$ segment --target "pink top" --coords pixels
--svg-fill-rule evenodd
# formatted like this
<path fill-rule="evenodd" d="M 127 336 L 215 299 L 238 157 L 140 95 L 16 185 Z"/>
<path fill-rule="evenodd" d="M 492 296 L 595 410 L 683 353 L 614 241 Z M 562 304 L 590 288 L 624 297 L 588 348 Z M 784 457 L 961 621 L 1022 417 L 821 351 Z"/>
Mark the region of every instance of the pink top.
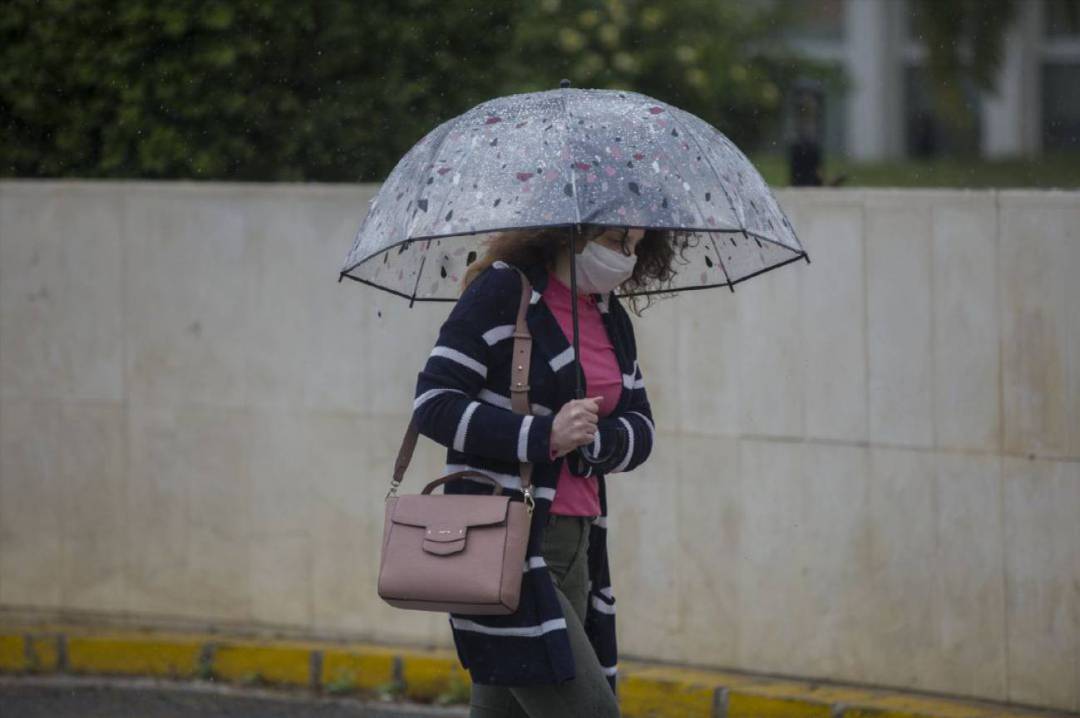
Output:
<path fill-rule="evenodd" d="M 580 359 L 585 377 L 585 397 L 602 396 L 598 413 L 601 417 L 611 414 L 619 399 L 622 388 L 622 375 L 599 310 L 592 296 L 578 294 L 578 311 Z M 564 515 L 593 516 L 601 514 L 596 476 L 580 477 L 571 474 L 565 461 L 556 484 L 556 494 L 549 513 Z M 573 341 L 573 327 L 570 299 L 571 290 L 554 273 L 550 273 L 542 297 L 561 327 L 569 342 Z"/>

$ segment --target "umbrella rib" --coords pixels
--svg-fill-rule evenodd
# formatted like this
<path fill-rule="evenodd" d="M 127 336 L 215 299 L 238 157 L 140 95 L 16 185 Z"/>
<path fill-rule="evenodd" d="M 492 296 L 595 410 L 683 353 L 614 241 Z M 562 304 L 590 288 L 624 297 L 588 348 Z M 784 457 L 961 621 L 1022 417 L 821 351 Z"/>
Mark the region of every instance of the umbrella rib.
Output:
<path fill-rule="evenodd" d="M 741 184 L 733 182 L 732 191 L 712 160 L 710 153 L 715 149 L 723 155 L 717 158 L 725 168 L 730 160 L 740 164 L 748 162 L 745 156 L 721 133 L 699 117 L 673 106 L 667 105 L 668 114 L 672 129 L 677 128 L 683 133 L 686 150 L 697 150 L 706 161 L 699 171 L 712 173 L 713 181 L 723 194 L 731 212 L 734 226 L 730 228 L 718 226 L 715 217 L 723 212 L 719 206 L 710 213 L 704 209 L 705 191 L 711 184 L 707 178 L 691 191 L 687 191 L 703 226 L 699 228 L 683 226 L 668 227 L 646 224 L 644 228 L 663 229 L 708 235 L 726 283 L 712 286 L 728 286 L 734 292 L 734 285 L 747 278 L 784 264 L 789 260 L 776 262 L 777 257 L 793 254 L 795 259 L 802 258 L 809 262 L 809 257 L 772 193 L 771 189 L 749 164 L 750 178 L 741 178 Z M 419 296 L 419 285 L 424 283 L 423 272 L 426 267 L 426 258 L 432 248 L 431 241 L 453 237 L 505 231 L 509 228 L 504 225 L 489 228 L 477 229 L 475 224 L 464 227 L 455 227 L 453 223 L 443 220 L 443 216 L 459 197 L 450 189 L 444 189 L 438 209 L 431 213 L 418 213 L 414 208 L 412 216 L 397 226 L 406 230 L 404 238 L 367 257 L 352 262 L 337 275 L 339 283 L 346 275 L 352 279 L 378 287 L 407 298 L 411 307 L 414 302 L 429 300 Z M 562 91 L 555 94 L 555 99 L 561 105 L 558 109 L 550 105 L 543 109 L 552 111 L 552 117 L 561 113 L 563 120 L 563 136 L 561 150 L 567 153 L 568 165 L 557 172 L 569 171 L 569 178 L 566 189 L 572 196 L 574 215 L 564 214 L 566 221 L 553 225 L 549 223 L 529 224 L 528 220 L 536 221 L 541 218 L 532 216 L 523 217 L 520 210 L 514 211 L 515 218 L 526 219 L 522 224 L 526 228 L 538 227 L 567 226 L 573 231 L 580 231 L 585 217 L 590 217 L 592 221 L 602 221 L 599 209 L 595 215 L 589 207 L 594 203 L 582 204 L 583 200 L 592 197 L 587 190 L 584 198 L 579 192 L 577 186 L 575 160 L 600 163 L 601 158 L 592 153 L 595 148 L 579 139 L 575 132 L 578 126 L 596 118 L 591 113 L 593 108 L 587 101 L 591 96 L 592 91 L 572 90 L 562 86 Z M 478 116 L 482 121 L 485 110 L 489 115 L 493 111 L 490 103 L 483 103 L 460 117 L 443 123 L 445 129 L 433 138 L 433 145 L 424 152 L 429 165 L 426 169 L 430 172 L 439 161 L 443 163 L 442 172 L 456 167 L 456 172 L 465 175 L 470 170 L 473 157 L 482 155 L 474 150 L 485 137 L 485 127 L 476 125 Z M 401 246 L 397 254 L 409 244 L 424 240 L 428 240 L 421 253 L 421 263 L 418 268 L 411 294 L 401 286 L 404 282 L 384 277 L 379 281 L 391 281 L 400 291 L 378 284 L 374 279 L 374 270 L 364 269 L 358 273 L 371 275 L 373 279 L 363 279 L 351 273 L 382 254 L 388 254 L 392 248 Z M 759 271 L 737 278 L 728 272 L 719 245 L 722 238 L 718 241 L 715 234 L 742 233 L 745 244 L 736 248 L 749 250 L 748 240 L 753 238 L 764 251 L 758 251 L 756 259 L 752 254 L 747 257 L 746 268 L 737 262 L 732 268 L 744 273 L 755 266 L 763 267 Z M 739 187 L 744 187 L 748 197 L 756 200 L 759 196 L 768 206 L 758 214 L 749 213 L 750 208 L 739 191 Z M 755 219 L 755 225 L 768 223 L 773 237 L 765 237 L 762 232 L 749 230 L 747 225 L 750 218 Z M 633 110 L 625 103 L 612 105 L 612 110 L 629 118 Z M 575 117 L 571 107 L 580 98 L 584 102 L 575 106 L 582 114 Z M 425 227 L 418 233 L 427 236 L 410 236 L 421 223 Z M 783 219 L 784 227 L 775 227 L 771 219 Z M 463 130 L 461 119 L 470 119 L 471 126 Z M 465 215 L 459 212 L 458 225 L 466 224 Z M 423 159 L 417 157 L 417 167 L 410 168 L 423 170 Z M 439 160 L 442 152 L 449 148 L 451 155 Z M 433 284 L 432 299 L 443 301 L 437 297 L 438 293 Z M 674 177 L 681 177 L 678 166 L 673 166 Z M 421 187 L 414 196 L 416 200 L 425 193 Z M 369 244 L 376 245 L 382 241 L 369 237 Z M 459 137 L 470 143 L 468 147 L 462 147 Z M 621 124 L 622 116 L 616 114 L 616 125 Z M 716 202 L 709 198 L 710 207 L 719 203 L 718 195 Z M 715 135 L 720 141 L 719 146 L 710 139 Z M 369 216 L 361 226 L 361 233 L 371 215 L 369 210 Z M 404 212 L 399 203 L 392 209 Z M 388 182 L 384 181 L 380 194 L 387 188 Z M 707 260 L 708 247 L 701 246 Z M 559 202 L 559 206 L 565 212 L 565 202 Z M 439 184 L 445 188 L 450 178 Z M 740 196 L 740 203 L 733 202 L 736 196 Z M 512 218 L 500 215 L 500 219 L 506 220 Z M 461 205 L 462 212 L 467 210 L 466 205 Z M 629 96 L 637 96 L 641 93 L 629 93 Z M 678 193 L 677 188 L 671 187 L 672 192 Z M 692 149 L 689 145 L 690 141 L 695 145 Z M 644 99 L 653 99 L 641 94 Z M 433 187 L 437 193 L 440 187 Z M 730 243 L 736 244 L 734 237 Z M 407 259 L 415 259 L 414 254 Z M 545 218 L 552 215 L 544 213 Z M 451 133 L 456 136 L 451 140 Z M 767 229 L 761 225 L 760 230 Z M 686 169 L 695 165 L 689 164 Z M 761 266 L 771 263 L 768 267 Z"/>
<path fill-rule="evenodd" d="M 710 239 L 728 286 L 733 294 L 735 289 L 727 272 L 720 252 L 716 244 L 715 237 L 710 232 Z M 696 137 L 693 137 L 687 130 L 685 126 L 672 115 L 673 119 L 682 129 L 684 135 L 691 136 L 715 176 L 719 177 L 707 154 L 702 148 Z M 705 215 L 695 192 L 692 196 L 700 216 L 704 219 Z M 721 181 L 720 186 L 728 200 L 730 206 L 734 215 L 735 213 L 735 208 Z M 735 220 L 739 222 L 739 218 L 736 214 Z M 740 228 L 745 236 L 745 229 Z"/>
<path fill-rule="evenodd" d="M 745 238 L 749 235 L 771 243 L 789 251 L 794 251 L 790 247 L 775 239 L 765 237 L 759 233 L 752 231 L 748 232 L 742 219 L 736 211 L 734 203 L 723 182 L 718 182 L 719 187 L 724 194 L 735 215 L 735 219 L 739 224 L 739 230 Z M 672 120 L 677 123 L 684 133 L 692 139 L 699 150 L 715 176 L 720 177 L 708 154 L 703 148 L 697 136 L 692 132 L 688 132 L 686 126 L 671 112 Z M 731 283 L 721 259 L 721 265 L 724 270 L 725 277 L 728 277 L 729 286 L 734 293 L 734 283 Z M 766 183 L 765 188 L 775 204 L 775 197 L 772 196 L 771 191 Z M 807 256 L 804 248 L 796 258 Z M 792 234 L 798 243 L 798 239 L 792 228 Z M 754 276 L 761 272 L 757 272 L 747 276 Z M 671 107 L 672 110 L 678 110 L 678 108 Z M 771 268 L 783 265 L 773 265 Z M 719 259 L 719 251 L 717 253 Z"/>
<path fill-rule="evenodd" d="M 403 292 L 355 276 L 350 274 L 344 274 L 343 276 L 361 284 L 371 287 L 375 289 L 387 292 L 395 296 L 405 299 L 418 302 L 456 302 L 457 298 L 443 298 L 439 297 L 427 298 L 414 298 Z"/>
<path fill-rule="evenodd" d="M 446 139 L 453 129 L 452 124 L 453 120 L 451 118 L 438 127 L 446 127 L 446 131 L 438 138 L 436 149 L 429 155 L 430 165 L 428 172 L 433 168 L 435 159 L 441 151 L 446 141 Z M 418 215 L 415 214 L 410 220 L 405 232 L 405 240 L 407 243 L 410 239 L 409 235 L 411 234 L 417 222 Z"/>
<path fill-rule="evenodd" d="M 479 140 L 475 143 L 471 143 L 460 163 L 458 172 L 463 176 L 465 176 L 464 172 L 467 162 L 471 157 L 475 148 L 475 146 L 479 144 Z M 449 189 L 444 194 L 443 199 L 436 217 L 437 221 L 440 216 L 441 217 L 451 193 Z M 442 148 L 442 141 L 440 141 L 440 151 Z M 448 131 L 447 135 L 451 133 Z"/>
<path fill-rule="evenodd" d="M 613 293 L 611 295 L 619 298 L 683 292 L 726 286 L 728 284 L 712 284 L 622 293 Z M 361 278 L 346 272 L 343 276 L 354 281 L 405 299 L 414 299 L 410 295 L 380 284 Z M 777 263 L 740 278 L 731 284 L 737 284 L 800 259 L 804 259 L 809 262 L 808 254 L 803 252 L 782 262 Z M 416 297 L 415 302 L 456 302 L 458 298 L 442 297 L 432 297 L 428 298 Z"/>
<path fill-rule="evenodd" d="M 420 281 L 424 267 L 426 263 L 426 254 L 421 257 L 421 264 L 417 274 L 417 278 L 414 287 L 410 300 L 409 307 L 411 309 L 416 299 L 416 294 Z M 429 244 L 430 247 L 430 240 L 428 240 Z"/>
<path fill-rule="evenodd" d="M 676 117 L 675 112 L 670 112 L 674 122 L 678 124 L 684 133 L 692 139 L 714 175 L 719 180 L 722 179 L 712 162 L 708 154 L 703 148 L 695 133 L 689 132 L 680 119 Z M 745 234 L 745 223 L 741 215 L 736 209 L 734 203 L 723 182 L 718 180 L 718 184 L 728 202 L 734 218 L 738 224 L 741 231 Z M 671 107 L 670 110 L 677 110 L 678 108 Z"/>
<path fill-rule="evenodd" d="M 572 155 L 570 146 L 571 126 L 566 97 L 565 88 L 563 88 L 559 98 L 563 108 L 564 120 L 564 145 L 571 155 L 570 178 L 571 189 L 573 197 L 575 212 L 576 223 L 579 227 L 581 223 L 581 215 L 580 198 L 576 186 L 576 176 L 574 170 L 574 158 Z"/>
<path fill-rule="evenodd" d="M 681 292 L 693 291 L 726 286 L 730 286 L 722 283 L 715 284 L 698 285 L 652 290 L 630 292 L 623 294 L 612 294 L 621 299 L 626 297 L 665 294 L 673 294 Z M 769 266 L 739 278 L 731 284 L 736 284 L 741 283 L 766 272 L 774 270 L 786 265 L 804 258 L 806 254 L 800 253 L 783 261 Z"/>
<path fill-rule="evenodd" d="M 431 245 L 429 239 L 424 251 L 425 253 L 422 257 L 421 266 L 418 272 L 416 281 L 410 302 L 410 309 L 415 301 L 417 292 L 422 274 L 426 261 L 426 257 Z M 457 171 L 464 175 L 464 169 L 467 162 L 471 156 L 475 147 L 479 142 L 470 145 L 463 158 Z M 439 140 L 438 148 L 431 160 L 433 165 L 442 149 L 446 139 L 454 130 L 452 126 Z M 448 188 L 444 193 L 443 199 L 435 216 L 437 222 L 438 222 L 449 199 L 450 191 Z"/>
<path fill-rule="evenodd" d="M 714 236 L 710 235 L 710 239 L 724 275 L 730 290 L 733 294 L 735 290 L 722 259 L 721 253 L 716 244 L 716 240 Z"/>
<path fill-rule="evenodd" d="M 573 228 L 574 223 L 564 223 L 559 225 L 543 224 L 535 224 L 494 227 L 470 230 L 441 235 L 426 235 L 409 239 L 400 240 L 342 270 L 339 274 L 354 279 L 359 279 L 351 273 L 360 266 L 401 245 L 430 240 L 469 236 L 516 229 L 540 229 L 555 226 Z M 650 225 L 642 228 L 707 234 L 730 233 L 742 233 L 790 252 L 797 251 L 776 240 L 753 231 L 736 228 L 717 228 L 658 225 Z M 807 251 L 803 250 L 796 255 L 800 258 L 804 256 L 809 263 Z M 405 298 L 410 298 L 410 294 L 388 290 Z M 365 280 L 359 280 L 374 286 L 382 286 Z M 427 299 L 417 297 L 416 301 L 430 301 Z M 456 301 L 456 299 L 440 299 L 437 301 Z"/>

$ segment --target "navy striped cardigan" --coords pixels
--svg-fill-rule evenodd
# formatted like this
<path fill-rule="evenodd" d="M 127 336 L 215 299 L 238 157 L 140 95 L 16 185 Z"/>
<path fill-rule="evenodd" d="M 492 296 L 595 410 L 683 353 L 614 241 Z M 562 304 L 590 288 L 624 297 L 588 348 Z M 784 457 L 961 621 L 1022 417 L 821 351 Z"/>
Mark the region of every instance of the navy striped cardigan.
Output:
<path fill-rule="evenodd" d="M 620 400 L 611 414 L 599 419 L 596 441 L 584 448 L 584 459 L 576 453 L 550 460 L 549 441 L 554 416 L 560 407 L 575 396 L 573 347 L 541 296 L 547 282 L 547 271 L 543 266 L 521 267 L 534 287 L 526 319 L 533 338 L 529 379 L 531 415 L 513 414 L 509 394 L 512 334 L 521 294 L 520 274 L 500 260 L 477 275 L 454 305 L 416 382 L 413 416 L 419 432 L 447 447 L 447 473 L 471 468 L 498 480 L 515 500 L 521 500 L 519 462 L 533 461 L 535 508 L 527 550 L 520 605 L 515 613 L 503 616 L 449 615 L 458 658 L 477 684 L 518 685 L 561 682 L 575 677 L 575 669 L 563 613 L 541 552 L 543 534 L 563 460 L 579 476 L 595 475 L 598 479 L 601 515 L 590 527 L 588 558 L 589 594 L 585 630 L 614 691 L 617 663 L 614 596 L 610 585 L 606 541 L 606 475 L 633 470 L 649 457 L 654 440 L 654 422 L 637 360 L 635 339 L 630 317 L 615 295 L 594 295 L 624 379 Z M 461 478 L 445 484 L 446 493 L 490 493 L 490 485 Z"/>

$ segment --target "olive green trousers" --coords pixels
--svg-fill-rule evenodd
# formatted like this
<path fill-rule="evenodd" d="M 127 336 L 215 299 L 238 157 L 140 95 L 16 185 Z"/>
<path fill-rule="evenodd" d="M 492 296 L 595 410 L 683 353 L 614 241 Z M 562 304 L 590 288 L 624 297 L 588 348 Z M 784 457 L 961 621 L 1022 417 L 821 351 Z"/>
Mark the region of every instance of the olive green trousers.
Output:
<path fill-rule="evenodd" d="M 520 686 L 496 686 L 473 684 L 470 705 L 470 718 L 605 718 L 620 716 L 617 702 L 583 627 L 588 599 L 587 551 L 590 522 L 588 517 L 549 515 L 541 551 L 555 585 L 557 596 L 565 616 L 576 669 L 574 678 L 563 683 Z"/>

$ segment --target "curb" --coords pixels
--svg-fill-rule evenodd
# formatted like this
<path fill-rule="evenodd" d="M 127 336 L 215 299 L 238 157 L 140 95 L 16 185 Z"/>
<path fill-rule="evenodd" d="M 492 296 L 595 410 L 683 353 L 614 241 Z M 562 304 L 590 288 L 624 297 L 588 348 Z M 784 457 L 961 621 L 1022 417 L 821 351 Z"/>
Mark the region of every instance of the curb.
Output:
<path fill-rule="evenodd" d="M 467 703 L 470 681 L 452 650 L 401 648 L 372 644 L 234 637 L 210 634 L 104 629 L 81 626 L 49 625 L 15 626 L 0 626 L 0 673 L 144 676 L 175 679 L 208 678 L 236 684 L 311 688 L 329 693 L 390 697 L 425 703 Z M 858 688 L 717 671 L 628 662 L 620 664 L 619 697 L 626 718 L 659 718 L 697 716 L 712 718 L 784 717 L 804 718 L 1025 718 L 1080 715 L 1020 708 L 1002 704 L 935 697 L 892 690 Z"/>
<path fill-rule="evenodd" d="M 250 701 L 263 702 L 278 709 L 274 715 L 350 715 L 371 718 L 468 718 L 468 705 L 436 706 L 403 701 L 375 701 L 359 696 L 329 696 L 306 690 L 284 690 L 279 687 L 253 687 L 196 679 L 175 680 L 144 676 L 78 675 L 59 673 L 0 673 L 0 705 L 14 716 L 24 714 L 40 716 L 45 712 L 34 709 L 52 702 L 48 699 L 59 694 L 76 699 L 81 695 L 86 701 L 85 708 L 97 716 L 134 714 L 126 707 L 115 706 L 115 702 L 124 700 L 116 693 L 127 694 L 133 698 L 139 694 L 154 693 L 162 703 L 168 704 L 179 697 L 191 716 L 199 709 L 186 701 L 191 698 L 214 711 L 214 715 L 235 715 L 237 706 L 234 702 L 240 700 L 246 703 L 244 715 L 257 715 L 260 705 L 252 705 Z M 114 703 L 112 711 L 99 703 L 99 690 L 113 693 Z M 27 698 L 35 691 L 46 696 L 44 703 L 27 710 Z M 76 715 L 69 699 L 67 709 L 55 705 L 66 715 Z M 149 708 L 145 705 L 136 713 L 140 715 Z M 291 705 L 295 708 L 290 711 L 283 710 Z"/>

